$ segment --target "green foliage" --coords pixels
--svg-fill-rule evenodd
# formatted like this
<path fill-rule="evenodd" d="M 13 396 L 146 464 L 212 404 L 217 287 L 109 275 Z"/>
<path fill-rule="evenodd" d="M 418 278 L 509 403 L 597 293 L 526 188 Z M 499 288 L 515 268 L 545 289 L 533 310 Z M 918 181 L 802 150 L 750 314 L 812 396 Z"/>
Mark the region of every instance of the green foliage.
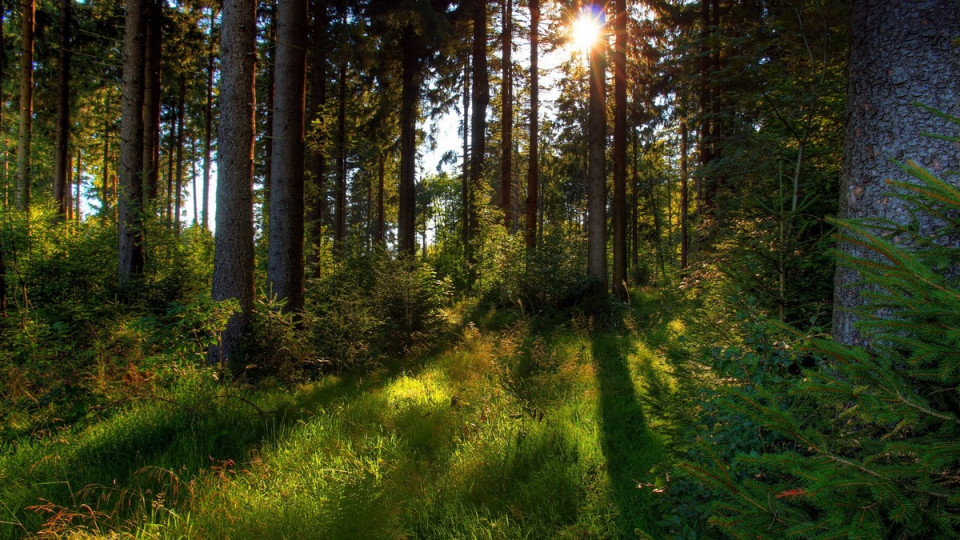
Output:
<path fill-rule="evenodd" d="M 841 258 L 841 262 L 860 272 L 868 303 L 860 312 L 860 329 L 869 341 L 869 348 L 848 347 L 826 339 L 794 339 L 794 348 L 762 331 L 738 351 L 727 351 L 716 366 L 738 383 L 721 387 L 704 402 L 704 419 L 712 425 L 699 424 L 702 444 L 694 449 L 683 469 L 713 492 L 712 523 L 734 537 L 861 537 L 910 538 L 955 537 L 960 517 L 960 492 L 955 481 L 960 461 L 960 405 L 955 392 L 960 380 L 960 288 L 950 268 L 956 268 L 959 253 L 936 238 L 923 237 L 917 227 L 897 227 L 888 222 L 840 222 L 844 240 L 866 248 L 872 255 L 866 259 Z M 943 219 L 943 230 L 957 230 L 960 192 L 912 163 L 903 166 L 916 180 L 910 184 L 896 184 L 922 210 Z"/>

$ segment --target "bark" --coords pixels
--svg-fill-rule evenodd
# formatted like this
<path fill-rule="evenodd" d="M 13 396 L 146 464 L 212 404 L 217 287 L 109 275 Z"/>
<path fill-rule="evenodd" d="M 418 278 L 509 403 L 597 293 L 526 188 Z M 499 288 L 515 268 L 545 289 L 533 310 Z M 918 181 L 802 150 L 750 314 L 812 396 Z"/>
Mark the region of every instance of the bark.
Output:
<path fill-rule="evenodd" d="M 306 259 L 308 267 L 314 268 L 317 273 L 320 269 L 318 264 L 321 242 L 323 213 L 325 197 L 325 158 L 323 146 L 323 128 L 311 128 L 314 138 L 313 144 L 307 151 L 309 178 L 311 185 L 307 211 L 307 225 L 309 229 Z M 328 25 L 326 1 L 314 0 L 311 5 L 312 13 L 312 26 L 311 47 L 309 52 L 310 88 L 308 112 L 308 121 L 311 125 L 320 120 L 326 101 L 326 44 L 325 39 Z"/>
<path fill-rule="evenodd" d="M 482 189 L 483 171 L 483 163 L 485 155 L 486 114 L 489 99 L 489 84 L 487 70 L 487 18 L 486 3 L 480 0 L 474 0 L 473 5 L 472 83 L 472 100 L 471 133 L 470 194 L 469 199 L 470 213 L 469 220 L 468 263 L 476 263 L 475 253 L 472 244 L 479 225 L 477 206 L 478 196 Z"/>
<path fill-rule="evenodd" d="M 60 204 L 63 209 L 63 213 L 62 217 L 67 221 L 73 220 L 73 196 L 72 191 L 73 185 L 72 166 L 73 162 L 72 157 L 68 155 L 65 167 L 65 176 L 63 184 L 61 188 L 61 193 L 63 198 Z"/>
<path fill-rule="evenodd" d="M 501 205 L 504 216 L 504 226 L 509 233 L 513 226 L 511 198 L 513 187 L 512 153 L 513 111 L 512 74 L 512 0 L 502 0 L 502 66 L 502 81 L 501 100 L 502 110 L 501 133 Z"/>
<path fill-rule="evenodd" d="M 529 7 L 531 20 L 530 27 L 530 82 L 531 88 L 530 105 L 529 160 L 527 181 L 526 222 L 525 240 L 528 253 L 536 248 L 537 240 L 537 221 L 539 178 L 539 82 L 538 59 L 540 7 L 539 0 L 529 0 Z"/>
<path fill-rule="evenodd" d="M 142 197 L 143 189 L 142 175 L 143 167 L 143 117 L 142 113 L 144 86 L 144 51 L 145 47 L 144 24 L 145 0 L 126 0 L 126 4 L 121 132 L 120 189 L 118 197 L 119 255 L 119 282 L 123 284 L 144 273 L 144 239 Z"/>
<path fill-rule="evenodd" d="M 960 178 L 948 172 L 960 169 L 960 160 L 954 143 L 930 137 L 924 134 L 956 135 L 956 125 L 913 104 L 919 102 L 950 115 L 960 116 L 960 66 L 957 62 L 957 50 L 952 41 L 960 32 L 960 11 L 953 0 L 919 0 L 908 5 L 895 0 L 857 0 L 852 3 L 846 113 L 840 203 L 840 218 L 881 218 L 906 226 L 916 217 L 921 235 L 932 235 L 943 225 L 925 215 L 912 216 L 905 201 L 888 196 L 890 189 L 887 180 L 910 181 L 910 177 L 898 168 L 894 161 L 915 161 L 954 186 L 960 185 Z M 833 332 L 834 338 L 845 344 L 865 344 L 856 326 L 857 316 L 852 312 L 864 306 L 863 287 L 852 286 L 859 278 L 853 269 L 838 266 L 836 275 Z M 839 247 L 843 253 L 856 257 L 869 257 L 866 249 L 843 242 Z M 960 243 L 956 238 L 950 238 L 951 248 Z"/>
<path fill-rule="evenodd" d="M 463 148 L 462 153 L 463 163 L 462 167 L 461 190 L 462 213 L 461 218 L 461 238 L 465 249 L 464 256 L 468 254 L 467 246 L 469 241 L 470 197 L 470 162 L 469 149 L 470 141 L 469 137 L 470 111 L 470 102 L 471 96 L 470 92 L 471 61 L 468 55 L 464 63 L 463 83 L 463 122 L 462 126 Z"/>
<path fill-rule="evenodd" d="M 681 121 L 680 127 L 681 131 L 680 150 L 681 180 L 680 207 L 680 266 L 681 270 L 687 269 L 688 261 L 688 187 L 687 164 L 687 149 L 688 135 L 686 121 Z"/>
<path fill-rule="evenodd" d="M 72 16 L 71 12 L 72 0 L 61 0 L 61 6 L 59 63 L 57 95 L 57 117 L 55 139 L 55 150 L 53 194 L 58 206 L 60 218 L 65 219 L 68 213 L 67 194 L 70 188 L 67 179 L 69 172 L 70 100 L 70 31 Z"/>
<path fill-rule="evenodd" d="M 700 169 L 698 177 L 698 211 L 701 219 L 709 221 L 713 210 L 712 181 L 707 175 L 709 166 L 713 158 L 712 152 L 711 103 L 711 83 L 710 79 L 712 72 L 709 42 L 711 38 L 710 21 L 710 0 L 701 0 L 701 20 L 702 24 L 699 49 L 700 57 L 700 108 L 699 151 Z"/>
<path fill-rule="evenodd" d="M 176 149 L 175 176 L 174 213 L 172 221 L 175 233 L 179 235 L 181 229 L 180 222 L 181 218 L 182 196 L 183 172 L 183 157 L 185 122 L 185 103 L 186 83 L 185 78 L 180 77 L 177 107 L 177 126 Z"/>
<path fill-rule="evenodd" d="M 385 199 L 384 195 L 385 179 L 385 156 L 382 152 L 379 157 L 378 170 L 377 212 L 376 225 L 374 237 L 375 244 L 385 248 L 385 238 L 384 234 L 385 226 Z"/>
<path fill-rule="evenodd" d="M 343 255 L 346 226 L 346 179 L 347 175 L 346 162 L 346 63 L 342 61 L 339 68 L 339 78 L 338 85 L 339 89 L 338 102 L 337 137 L 336 143 L 337 151 L 336 165 L 337 171 L 335 190 L 334 229 L 334 253 L 337 258 Z"/>
<path fill-rule="evenodd" d="M 106 221 L 108 214 L 108 210 L 113 204 L 113 198 L 111 194 L 110 160 L 110 121 L 109 121 L 111 109 L 110 104 L 110 93 L 108 92 L 105 101 L 105 108 L 103 116 L 103 138 L 104 142 L 103 151 L 101 201 L 101 208 L 102 218 Z"/>
<path fill-rule="evenodd" d="M 81 199 L 82 177 L 82 159 L 81 154 L 78 150 L 76 160 L 76 170 L 75 177 L 76 191 L 73 200 L 75 206 L 74 213 L 74 218 L 78 224 L 82 221 L 81 210 Z"/>
<path fill-rule="evenodd" d="M 247 328 L 254 301 L 253 153 L 255 90 L 254 82 L 255 76 L 256 0 L 224 0 L 221 37 L 220 118 L 218 132 L 219 141 L 216 228 L 212 296 L 214 300 L 238 299 L 240 309 L 231 316 L 221 337 L 220 344 L 212 347 L 208 358 L 211 363 L 229 363 L 236 353 Z"/>
<path fill-rule="evenodd" d="M 20 99 L 19 104 L 20 120 L 17 153 L 17 205 L 20 210 L 29 212 L 31 197 L 31 157 L 33 102 L 33 63 L 34 41 L 34 0 L 22 0 L 21 51 L 20 74 Z"/>
<path fill-rule="evenodd" d="M 266 52 L 266 85 L 265 118 L 263 180 L 262 216 L 264 230 L 268 232 L 271 209 L 273 162 L 274 125 L 275 87 L 277 36 L 276 37 L 277 0 L 270 0 L 269 5 L 269 20 L 267 34 L 267 41 L 269 45 Z"/>
<path fill-rule="evenodd" d="M 209 193 L 211 173 L 212 149 L 212 135 L 213 101 L 215 48 L 213 32 L 216 10 L 211 7 L 210 18 L 210 44 L 208 54 L 206 100 L 204 122 L 204 142 L 202 196 L 202 228 L 208 228 L 209 218 Z"/>
<path fill-rule="evenodd" d="M 416 135 L 417 105 L 419 98 L 419 88 L 418 83 L 421 61 L 416 42 L 416 38 L 413 26 L 409 24 L 403 29 L 402 44 L 402 84 L 401 107 L 401 152 L 398 220 L 399 252 L 412 258 L 416 250 L 415 201 Z"/>
<path fill-rule="evenodd" d="M 144 205 L 155 202 L 158 196 L 159 182 L 160 150 L 161 77 L 162 18 L 163 0 L 145 0 L 146 9 L 144 66 L 145 74 L 143 105 L 143 135 Z"/>
<path fill-rule="evenodd" d="M 307 0 L 290 0 L 278 3 L 277 20 L 278 24 L 275 75 L 273 126 L 273 154 L 271 161 L 270 219 L 269 223 L 268 278 L 271 293 L 285 301 L 285 312 L 301 312 L 304 305 L 304 136 L 306 57 L 308 9 Z"/>
<path fill-rule="evenodd" d="M 590 52 L 589 87 L 588 156 L 587 183 L 586 187 L 587 203 L 587 235 L 588 239 L 587 270 L 588 276 L 594 280 L 597 294 L 605 293 L 607 289 L 606 218 L 606 183 L 605 152 L 606 130 L 605 91 L 605 53 L 602 40 L 592 47 Z"/>
<path fill-rule="evenodd" d="M 614 121 L 613 142 L 614 164 L 613 177 L 614 181 L 613 218 L 613 292 L 622 299 L 627 299 L 627 276 L 626 229 L 627 225 L 626 206 L 626 162 L 627 144 L 626 137 L 627 125 L 626 68 L 626 24 L 627 20 L 626 0 L 616 0 L 615 5 L 614 31 L 615 35 L 614 64 Z"/>

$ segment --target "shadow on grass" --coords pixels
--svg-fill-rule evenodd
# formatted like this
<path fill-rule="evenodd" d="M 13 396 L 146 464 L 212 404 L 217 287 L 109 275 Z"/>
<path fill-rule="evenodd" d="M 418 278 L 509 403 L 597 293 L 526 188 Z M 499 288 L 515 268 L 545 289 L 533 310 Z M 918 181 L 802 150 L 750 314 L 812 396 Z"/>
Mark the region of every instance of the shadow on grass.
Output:
<path fill-rule="evenodd" d="M 635 530 L 640 529 L 649 534 L 655 534 L 658 530 L 657 524 L 662 513 L 650 489 L 638 487 L 640 483 L 648 479 L 650 469 L 661 461 L 664 455 L 662 443 L 648 427 L 634 384 L 628 360 L 631 344 L 629 337 L 609 331 L 592 334 L 592 354 L 597 371 L 600 395 L 601 444 L 610 477 L 613 501 L 619 513 L 618 525 L 622 537 L 635 537 Z"/>

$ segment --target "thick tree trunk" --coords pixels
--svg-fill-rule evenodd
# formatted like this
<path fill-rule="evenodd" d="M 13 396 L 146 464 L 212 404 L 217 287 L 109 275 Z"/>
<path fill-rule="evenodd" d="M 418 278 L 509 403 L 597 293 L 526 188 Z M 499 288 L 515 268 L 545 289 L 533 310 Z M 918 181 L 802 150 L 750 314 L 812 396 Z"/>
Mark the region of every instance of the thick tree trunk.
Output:
<path fill-rule="evenodd" d="M 271 161 L 270 219 L 268 261 L 268 278 L 271 293 L 286 301 L 285 311 L 301 312 L 304 305 L 304 139 L 306 58 L 308 7 L 307 0 L 290 0 L 278 3 L 278 21 L 273 129 L 273 155 Z"/>
<path fill-rule="evenodd" d="M 540 9 L 539 0 L 529 0 L 529 7 L 531 20 L 530 27 L 530 105 L 529 158 L 527 184 L 527 193 L 525 221 L 526 225 L 525 237 L 527 252 L 531 252 L 536 248 L 537 240 L 537 221 L 539 178 L 539 82 L 538 59 Z"/>
<path fill-rule="evenodd" d="M 414 28 L 409 24 L 403 29 L 402 44 L 402 84 L 401 107 L 401 152 L 398 221 L 399 250 L 402 255 L 413 256 L 416 248 L 415 205 L 416 135 L 417 107 L 419 99 L 419 72 L 421 61 L 419 57 Z"/>
<path fill-rule="evenodd" d="M 587 224 L 588 250 L 587 273 L 595 282 L 598 294 L 603 293 L 607 290 L 606 217 L 606 159 L 605 152 L 606 130 L 605 89 L 605 49 L 602 39 L 590 49 L 589 89 L 588 156 L 587 183 L 586 187 L 588 219 Z M 597 5 L 596 10 L 602 9 Z"/>
<path fill-rule="evenodd" d="M 314 134 L 313 145 L 307 149 L 308 170 L 311 187 L 307 210 L 308 242 L 306 256 L 306 265 L 319 273 L 319 252 L 322 241 L 322 231 L 325 196 L 325 158 L 323 146 L 323 128 L 311 129 Z M 328 21 L 326 1 L 314 0 L 311 5 L 312 14 L 311 47 L 309 53 L 310 88 L 308 112 L 308 121 L 311 126 L 321 118 L 326 101 L 326 37 Z"/>
<path fill-rule="evenodd" d="M 486 2 L 479 0 L 473 0 L 472 83 L 472 98 L 471 137 L 470 192 L 469 199 L 470 213 L 469 220 L 468 263 L 472 264 L 476 262 L 476 255 L 472 245 L 479 226 L 479 218 L 477 206 L 478 194 L 482 192 L 483 165 L 485 154 L 486 115 L 489 100 L 489 85 L 487 69 L 487 11 Z"/>
<path fill-rule="evenodd" d="M 17 205 L 20 210 L 28 212 L 31 200 L 31 157 L 33 102 L 33 63 L 34 41 L 34 0 L 22 0 L 20 79 L 20 99 L 19 104 L 20 120 L 17 153 Z"/>
<path fill-rule="evenodd" d="M 339 69 L 339 78 L 338 85 L 339 91 L 338 100 L 337 135 L 336 145 L 337 149 L 336 166 L 335 200 L 334 221 L 334 253 L 337 258 L 343 256 L 346 226 L 346 179 L 347 175 L 346 164 L 346 72 L 346 62 L 341 62 Z"/>
<path fill-rule="evenodd" d="M 118 199 L 119 253 L 119 280 L 122 284 L 142 274 L 144 269 L 144 241 L 142 196 L 143 190 L 142 174 L 143 168 L 143 117 L 142 112 L 144 88 L 144 53 L 145 47 L 144 24 L 145 0 L 126 0 L 122 111 L 121 126 L 120 190 Z"/>
<path fill-rule="evenodd" d="M 613 213 L 613 292 L 622 299 L 627 299 L 627 264 L 626 241 L 627 234 L 626 197 L 626 160 L 627 144 L 626 137 L 627 125 L 626 68 L 626 24 L 627 20 L 626 0 L 616 0 L 615 5 L 614 31 L 615 35 L 614 64 L 614 127 L 613 138 L 614 168 L 613 172 L 614 186 Z"/>
<path fill-rule="evenodd" d="M 202 196 L 202 226 L 206 229 L 209 223 L 209 194 L 211 174 L 212 148 L 213 131 L 212 126 L 213 110 L 214 66 L 215 56 L 214 29 L 216 10 L 211 8 L 209 21 L 210 27 L 207 75 L 206 100 L 204 122 L 204 144 L 203 167 Z"/>
<path fill-rule="evenodd" d="M 146 9 L 144 66 L 145 74 L 143 105 L 143 136 L 144 202 L 145 206 L 157 200 L 159 187 L 160 144 L 161 82 L 161 59 L 163 0 L 145 0 Z"/>
<path fill-rule="evenodd" d="M 67 204 L 67 193 L 70 188 L 67 181 L 69 172 L 70 104 L 70 36 L 72 0 L 61 0 L 61 6 L 59 63 L 57 97 L 57 114 L 54 169 L 53 193 L 61 219 L 66 218 L 69 208 Z"/>
<path fill-rule="evenodd" d="M 512 71 L 512 0 L 502 0 L 502 78 L 501 101 L 502 109 L 501 132 L 501 205 L 504 216 L 504 225 L 508 233 L 513 229 L 512 207 L 511 198 L 513 187 L 512 152 L 513 112 Z"/>
<path fill-rule="evenodd" d="M 880 218 L 908 226 L 914 218 L 918 219 L 921 234 L 933 234 L 943 225 L 928 216 L 912 216 L 905 201 L 890 196 L 886 180 L 909 181 L 909 176 L 898 168 L 894 161 L 915 161 L 954 186 L 960 185 L 959 177 L 949 172 L 960 169 L 960 157 L 954 143 L 930 137 L 925 134 L 956 135 L 956 125 L 915 105 L 917 101 L 955 117 L 960 116 L 960 66 L 953 41 L 960 33 L 960 12 L 954 0 L 918 0 L 907 6 L 896 0 L 854 0 L 852 4 L 845 130 L 840 203 L 840 218 Z M 833 332 L 835 339 L 845 344 L 864 344 L 863 339 L 856 327 L 857 317 L 854 312 L 864 305 L 863 288 L 853 285 L 859 278 L 853 269 L 838 266 L 836 275 Z M 869 258 L 869 250 L 843 242 L 839 247 L 846 255 Z"/>
<path fill-rule="evenodd" d="M 227 363 L 236 354 L 247 327 L 254 300 L 254 274 L 253 155 L 254 143 L 256 4 L 256 0 L 224 0 L 221 38 L 220 117 L 218 135 L 219 142 L 216 229 L 212 295 L 214 300 L 238 299 L 240 309 L 230 317 L 218 346 L 211 347 L 209 358 L 210 363 Z"/>

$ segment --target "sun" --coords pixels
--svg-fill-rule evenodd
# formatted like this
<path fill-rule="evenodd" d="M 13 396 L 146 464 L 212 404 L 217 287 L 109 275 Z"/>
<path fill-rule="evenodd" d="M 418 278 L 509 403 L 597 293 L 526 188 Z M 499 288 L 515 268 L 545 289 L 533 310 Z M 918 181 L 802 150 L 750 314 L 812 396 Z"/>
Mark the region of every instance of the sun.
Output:
<path fill-rule="evenodd" d="M 585 52 L 590 50 L 597 42 L 600 38 L 603 30 L 603 18 L 602 11 L 585 8 L 581 13 L 579 17 L 572 22 L 571 29 L 571 48 L 577 51 Z"/>

